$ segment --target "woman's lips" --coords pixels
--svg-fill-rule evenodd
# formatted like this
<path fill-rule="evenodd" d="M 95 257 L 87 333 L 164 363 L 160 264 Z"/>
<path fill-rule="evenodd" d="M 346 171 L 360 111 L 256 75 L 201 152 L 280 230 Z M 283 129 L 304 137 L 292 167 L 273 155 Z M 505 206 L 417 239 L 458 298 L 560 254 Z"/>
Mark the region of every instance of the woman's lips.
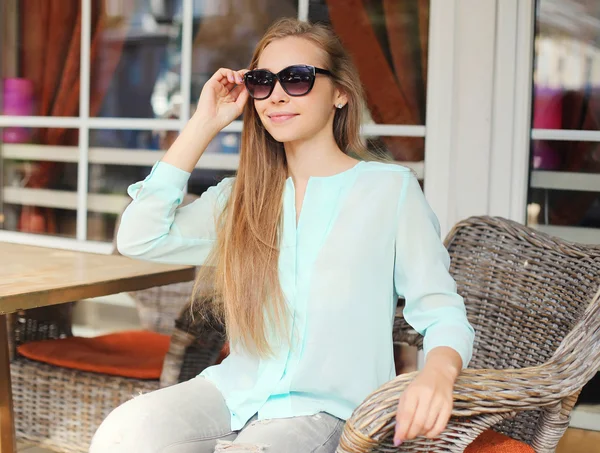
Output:
<path fill-rule="evenodd" d="M 297 116 L 298 116 L 298 114 L 288 113 L 280 113 L 282 114 L 277 113 L 279 114 L 274 114 L 268 116 L 271 121 L 272 122 L 276 124 L 281 124 L 286 122 L 292 119 Z"/>

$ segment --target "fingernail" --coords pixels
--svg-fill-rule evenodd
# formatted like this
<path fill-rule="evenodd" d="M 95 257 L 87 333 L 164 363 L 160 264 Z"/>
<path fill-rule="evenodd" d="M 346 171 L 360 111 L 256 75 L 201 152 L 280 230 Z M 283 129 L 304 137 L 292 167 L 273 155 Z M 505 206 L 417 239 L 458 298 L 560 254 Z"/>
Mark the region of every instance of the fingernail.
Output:
<path fill-rule="evenodd" d="M 399 439 L 395 438 L 393 444 L 394 442 L 394 446 L 397 447 L 401 445 L 402 443 L 403 442 Z"/>

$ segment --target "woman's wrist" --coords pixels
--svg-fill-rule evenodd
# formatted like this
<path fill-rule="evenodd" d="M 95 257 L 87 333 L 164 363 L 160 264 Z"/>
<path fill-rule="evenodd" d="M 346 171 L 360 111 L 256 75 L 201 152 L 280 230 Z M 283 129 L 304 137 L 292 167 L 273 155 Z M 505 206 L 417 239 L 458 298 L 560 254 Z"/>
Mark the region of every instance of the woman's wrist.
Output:
<path fill-rule="evenodd" d="M 201 111 L 196 110 L 190 119 L 187 125 L 191 125 L 193 129 L 206 138 L 208 143 L 215 138 L 222 128 L 217 124 L 215 123 L 214 119 L 209 117 Z"/>
<path fill-rule="evenodd" d="M 163 158 L 162 161 L 170 164 L 191 173 L 195 167 L 198 161 L 211 141 L 219 131 L 216 125 L 204 116 L 199 114 L 194 114 L 190 119 L 181 133 L 176 139 Z"/>
<path fill-rule="evenodd" d="M 439 373 L 455 382 L 462 369 L 462 360 L 459 354 L 453 348 L 443 346 L 445 347 L 438 347 L 431 350 L 427 355 L 424 369 Z"/>

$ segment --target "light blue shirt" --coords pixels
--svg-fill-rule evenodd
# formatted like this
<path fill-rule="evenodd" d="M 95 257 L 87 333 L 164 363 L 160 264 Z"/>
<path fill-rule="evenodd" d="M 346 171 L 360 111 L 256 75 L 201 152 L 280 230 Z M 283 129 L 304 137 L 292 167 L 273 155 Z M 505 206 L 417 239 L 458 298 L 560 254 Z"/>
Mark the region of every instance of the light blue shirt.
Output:
<path fill-rule="evenodd" d="M 287 179 L 283 195 L 283 226 L 279 266 L 280 283 L 289 309 L 291 347 L 280 341 L 273 359 L 259 359 L 231 345 L 231 353 L 221 364 L 207 368 L 201 375 L 215 384 L 223 395 L 231 413 L 232 430 L 239 430 L 255 413 L 261 419 L 311 415 L 323 411 L 345 420 L 371 392 L 395 377 L 392 331 L 398 296 L 406 298 L 404 316 L 410 325 L 424 336 L 424 353 L 438 346 L 449 346 L 459 352 L 465 368 L 471 359 L 474 332 L 467 320 L 463 299 L 457 294 L 455 282 L 448 272 L 449 256 L 441 240 L 437 219 L 427 203 L 417 180 L 409 169 L 392 163 L 361 162 L 353 168 L 331 177 L 311 177 L 307 186 L 299 219 L 296 226 L 295 191 L 292 179 Z M 118 235 L 118 248 L 124 255 L 147 260 L 196 265 L 203 264 L 216 238 L 215 217 L 230 193 L 233 178 L 228 178 L 208 190 L 195 202 L 179 209 L 190 174 L 169 164 L 158 162 L 144 181 L 131 185 L 128 191 L 133 200 L 124 213 Z"/>

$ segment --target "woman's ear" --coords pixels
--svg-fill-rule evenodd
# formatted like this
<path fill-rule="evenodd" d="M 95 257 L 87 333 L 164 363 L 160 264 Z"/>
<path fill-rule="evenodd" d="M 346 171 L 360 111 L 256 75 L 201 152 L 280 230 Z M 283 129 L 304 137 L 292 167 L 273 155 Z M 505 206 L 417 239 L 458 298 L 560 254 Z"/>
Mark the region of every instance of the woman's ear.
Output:
<path fill-rule="evenodd" d="M 334 101 L 334 106 L 338 108 L 341 108 L 345 106 L 348 102 L 348 97 L 344 91 L 339 88 L 336 88 L 335 92 Z M 339 106 L 341 105 L 342 107 Z"/>

